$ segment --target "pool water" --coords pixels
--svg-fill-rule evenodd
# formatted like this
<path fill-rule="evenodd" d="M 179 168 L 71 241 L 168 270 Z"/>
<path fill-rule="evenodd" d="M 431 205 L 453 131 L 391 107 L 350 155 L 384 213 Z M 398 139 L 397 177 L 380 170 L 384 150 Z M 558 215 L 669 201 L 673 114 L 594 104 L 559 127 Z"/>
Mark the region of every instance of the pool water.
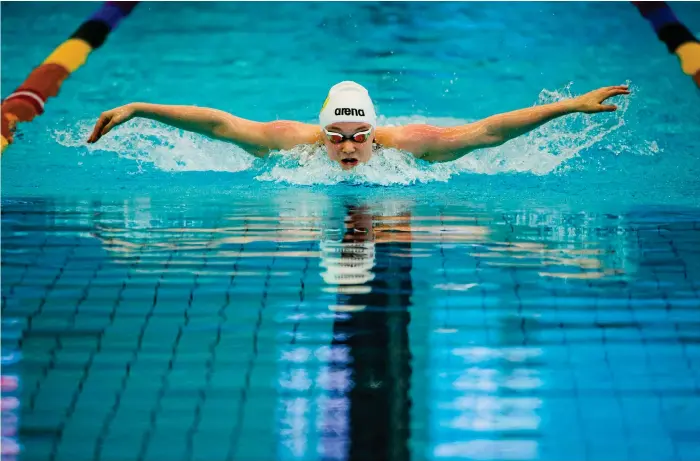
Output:
<path fill-rule="evenodd" d="M 596 460 L 696 460 L 700 458 L 700 165 L 698 92 L 634 8 L 626 3 L 142 3 L 48 104 L 46 114 L 23 126 L 2 159 L 2 460 Z M 498 148 L 481 151 L 449 164 L 430 165 L 393 150 L 384 150 L 369 163 L 346 174 L 308 145 L 256 161 L 235 147 L 139 119 L 127 123 L 93 146 L 84 143 L 100 111 L 133 101 L 211 106 L 256 120 L 291 119 L 313 122 L 330 85 L 346 78 L 367 85 L 378 106 L 382 126 L 421 122 L 443 125 L 465 123 L 499 112 L 557 100 L 602 86 L 629 82 L 633 92 L 613 114 L 567 116 Z M 98 6 L 94 3 L 2 3 L 2 95 L 6 95 Z M 697 2 L 671 5 L 692 31 L 700 34 L 700 9 Z"/>

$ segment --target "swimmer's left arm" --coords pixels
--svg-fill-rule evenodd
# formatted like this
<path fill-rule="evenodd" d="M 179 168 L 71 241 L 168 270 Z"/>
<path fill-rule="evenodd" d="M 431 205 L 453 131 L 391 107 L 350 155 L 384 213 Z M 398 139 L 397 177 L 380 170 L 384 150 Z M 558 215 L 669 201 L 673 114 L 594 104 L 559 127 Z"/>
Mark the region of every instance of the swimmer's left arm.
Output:
<path fill-rule="evenodd" d="M 433 162 L 446 162 L 455 160 L 477 149 L 497 146 L 526 133 L 556 118 L 576 112 L 586 113 L 609 112 L 617 109 L 616 105 L 607 105 L 601 104 L 608 98 L 619 95 L 629 94 L 628 86 L 612 86 L 598 89 L 575 98 L 505 113 L 492 116 L 470 124 L 454 127 L 440 127 L 425 125 L 411 125 L 395 128 L 391 135 L 387 134 L 391 140 L 387 144 L 411 152 L 417 157 Z"/>

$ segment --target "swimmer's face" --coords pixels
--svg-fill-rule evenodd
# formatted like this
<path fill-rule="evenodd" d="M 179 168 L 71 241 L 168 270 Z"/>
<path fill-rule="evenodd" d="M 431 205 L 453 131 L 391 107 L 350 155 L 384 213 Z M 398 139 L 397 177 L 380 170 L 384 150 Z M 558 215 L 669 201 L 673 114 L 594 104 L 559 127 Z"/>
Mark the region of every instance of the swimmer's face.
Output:
<path fill-rule="evenodd" d="M 375 137 L 375 131 L 372 126 L 366 123 L 350 122 L 338 122 L 327 126 L 322 130 L 321 135 L 327 150 L 330 159 L 339 163 L 344 170 L 349 170 L 362 163 L 366 163 L 372 157 L 372 148 Z"/>

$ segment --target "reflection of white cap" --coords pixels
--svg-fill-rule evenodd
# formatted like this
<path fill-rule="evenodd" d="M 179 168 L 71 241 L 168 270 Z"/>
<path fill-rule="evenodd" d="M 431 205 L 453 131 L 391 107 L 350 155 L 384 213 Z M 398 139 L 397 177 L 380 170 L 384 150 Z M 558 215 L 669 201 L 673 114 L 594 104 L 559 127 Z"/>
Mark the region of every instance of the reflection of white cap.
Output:
<path fill-rule="evenodd" d="M 327 269 L 320 274 L 328 285 L 362 285 L 374 279 L 375 275 L 372 271 L 375 264 L 375 242 L 338 242 L 322 241 L 320 245 L 321 253 L 321 267 Z"/>
<path fill-rule="evenodd" d="M 331 88 L 322 108 L 320 115 L 320 125 L 324 127 L 337 122 L 361 122 L 369 124 L 376 128 L 376 115 L 373 103 L 368 92 L 363 86 L 351 81 L 344 81 L 335 85 Z"/>

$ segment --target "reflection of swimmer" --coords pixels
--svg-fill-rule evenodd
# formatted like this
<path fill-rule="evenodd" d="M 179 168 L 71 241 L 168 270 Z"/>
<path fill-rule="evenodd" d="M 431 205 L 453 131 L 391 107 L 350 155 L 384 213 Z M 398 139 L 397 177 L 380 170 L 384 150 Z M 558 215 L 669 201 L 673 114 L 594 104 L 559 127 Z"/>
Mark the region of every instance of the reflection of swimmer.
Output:
<path fill-rule="evenodd" d="M 368 204 L 344 205 L 343 221 L 331 208 L 318 208 L 309 213 L 303 205 L 274 212 L 276 216 L 222 215 L 203 221 L 177 219 L 161 214 L 148 203 L 125 203 L 119 215 L 95 213 L 90 235 L 100 240 L 104 248 L 113 255 L 116 263 L 127 264 L 140 272 L 190 272 L 193 258 L 208 258 L 211 262 L 198 273 L 219 273 L 224 269 L 219 264 L 231 258 L 319 258 L 325 292 L 358 293 L 367 291 L 368 284 L 375 279 L 379 253 L 393 244 L 412 243 L 412 250 L 402 250 L 400 245 L 393 245 L 392 258 L 433 258 L 439 245 L 454 248 L 483 265 L 537 271 L 540 276 L 573 279 L 605 279 L 631 273 L 637 270 L 629 258 L 629 244 L 625 233 L 615 233 L 616 237 L 598 236 L 599 230 L 610 225 L 601 218 L 583 215 L 580 221 L 573 221 L 568 214 L 548 213 L 546 224 L 549 231 L 543 236 L 541 216 L 535 212 L 519 211 L 506 218 L 499 213 L 471 212 L 460 216 L 416 214 L 412 203 L 407 201 L 378 200 Z M 178 255 L 166 266 L 154 265 L 154 261 L 173 259 L 169 255 Z M 275 242 L 277 246 L 259 246 L 263 242 Z M 318 251 L 308 242 L 319 242 Z M 280 216 L 289 212 L 295 218 Z M 177 263 L 178 257 L 186 257 L 182 263 Z M 138 207 L 139 215 L 132 214 Z M 308 203 L 320 203 L 318 199 Z"/>
<path fill-rule="evenodd" d="M 374 146 L 397 148 L 411 153 L 418 158 L 433 162 L 452 161 L 476 149 L 497 146 L 528 132 L 553 119 L 572 113 L 596 113 L 616 110 L 616 106 L 601 104 L 608 98 L 629 93 L 627 86 L 615 86 L 600 88 L 578 97 L 492 116 L 470 124 L 452 127 L 441 127 L 419 124 L 394 127 L 377 127 L 374 105 L 366 89 L 357 83 L 346 81 L 332 87 L 320 113 L 320 126 L 291 121 L 256 122 L 237 117 L 219 110 L 187 106 L 172 106 L 141 103 L 134 103 L 103 112 L 87 142 L 94 143 L 113 128 L 135 117 L 151 119 L 216 139 L 232 142 L 254 155 L 263 157 L 273 150 L 288 149 L 298 145 L 324 144 L 331 159 L 347 170 L 371 159 Z"/>
<path fill-rule="evenodd" d="M 330 397 L 335 405 L 326 407 L 323 412 L 321 444 L 318 450 L 324 460 L 339 459 L 351 461 L 373 459 L 398 461 L 410 459 L 409 441 L 411 436 L 411 406 L 412 357 L 409 338 L 411 299 L 413 292 L 412 275 L 412 259 L 400 256 L 412 252 L 410 220 L 410 211 L 401 212 L 407 223 L 399 232 L 409 234 L 405 241 L 381 242 L 377 240 L 377 228 L 386 216 L 375 214 L 366 206 L 360 204 L 347 206 L 343 236 L 333 245 L 325 281 L 336 290 L 335 304 L 328 307 L 339 314 L 334 318 L 332 347 L 342 359 L 329 361 L 329 373 L 343 378 L 345 385 L 334 390 Z M 333 266 L 340 271 L 332 272 Z"/>
<path fill-rule="evenodd" d="M 372 281 L 375 276 L 372 271 L 375 265 L 375 238 L 373 216 L 363 207 L 358 208 L 350 207 L 345 224 L 345 232 L 340 242 L 324 239 L 320 243 L 320 251 L 321 265 L 325 270 L 320 274 L 328 285 L 342 285 L 338 288 L 338 292 L 352 292 L 354 287 L 360 287 L 360 291 L 365 291 L 362 287 L 368 282 Z"/>
<path fill-rule="evenodd" d="M 371 241 L 363 242 L 338 242 L 320 241 L 320 248 L 321 265 L 325 270 L 321 274 L 325 282 L 329 284 L 346 285 L 358 285 L 371 281 L 374 277 L 372 270 L 375 264 L 375 242 Z"/>

